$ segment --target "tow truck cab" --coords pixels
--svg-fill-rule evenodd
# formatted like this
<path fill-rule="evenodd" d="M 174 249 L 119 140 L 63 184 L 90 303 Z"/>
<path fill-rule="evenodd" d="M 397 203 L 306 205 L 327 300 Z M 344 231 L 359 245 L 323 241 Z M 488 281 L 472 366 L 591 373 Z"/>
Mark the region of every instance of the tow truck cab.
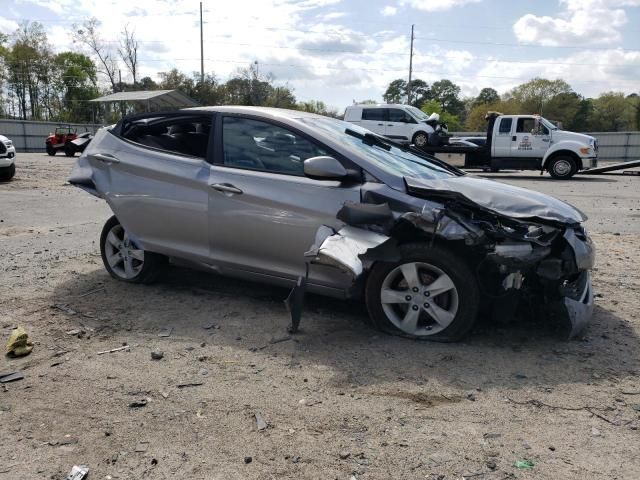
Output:
<path fill-rule="evenodd" d="M 487 115 L 488 124 L 486 144 L 490 155 L 490 165 L 492 170 L 497 170 L 502 168 L 513 169 L 548 171 L 554 178 L 567 179 L 573 176 L 578 170 L 597 167 L 597 142 L 595 138 L 587 135 L 561 130 L 548 120 L 538 115 L 503 115 L 493 112 Z"/>

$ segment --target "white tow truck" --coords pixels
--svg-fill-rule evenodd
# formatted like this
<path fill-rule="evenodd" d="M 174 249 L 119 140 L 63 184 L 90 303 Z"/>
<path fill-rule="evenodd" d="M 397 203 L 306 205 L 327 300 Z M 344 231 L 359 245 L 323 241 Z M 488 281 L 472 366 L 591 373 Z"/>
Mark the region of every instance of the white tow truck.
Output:
<path fill-rule="evenodd" d="M 488 124 L 486 137 L 477 137 L 451 138 L 448 146 L 435 147 L 427 145 L 420 148 L 424 151 L 434 154 L 446 161 L 446 156 L 454 154 L 464 155 L 463 168 L 486 168 L 496 171 L 502 169 L 533 170 L 546 171 L 555 179 L 568 179 L 581 170 L 597 168 L 598 147 L 596 138 L 587 135 L 561 130 L 548 120 L 538 115 L 505 115 L 495 112 L 489 112 L 486 117 Z"/>

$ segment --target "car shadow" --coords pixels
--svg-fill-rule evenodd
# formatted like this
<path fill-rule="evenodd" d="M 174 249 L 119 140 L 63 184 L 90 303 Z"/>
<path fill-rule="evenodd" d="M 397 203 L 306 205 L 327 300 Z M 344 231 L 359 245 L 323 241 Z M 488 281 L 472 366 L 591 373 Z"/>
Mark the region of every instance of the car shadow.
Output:
<path fill-rule="evenodd" d="M 291 366 L 332 369 L 336 387 L 387 385 L 402 380 L 414 385 L 424 385 L 432 381 L 457 389 L 524 388 L 605 381 L 636 365 L 640 357 L 639 339 L 627 321 L 606 309 L 596 306 L 593 320 L 583 339 L 570 341 L 561 338 L 555 328 L 544 321 L 533 323 L 517 319 L 507 325 L 496 325 L 481 319 L 472 333 L 462 342 L 448 344 L 413 340 L 384 334 L 365 324 L 367 316 L 362 303 L 308 295 L 300 331 L 289 340 L 286 330 L 290 319 L 282 302 L 289 290 L 219 276 L 182 267 L 170 267 L 161 281 L 152 285 L 132 285 L 114 280 L 101 269 L 79 275 L 56 288 L 50 303 L 78 312 L 74 319 L 95 330 L 95 335 L 112 342 L 135 335 L 136 341 L 150 347 L 158 341 L 158 332 L 166 327 L 172 327 L 171 341 L 190 344 L 206 341 L 208 345 L 228 347 L 267 359 L 275 355 L 289 357 Z M 70 325 L 59 325 L 61 332 Z"/>

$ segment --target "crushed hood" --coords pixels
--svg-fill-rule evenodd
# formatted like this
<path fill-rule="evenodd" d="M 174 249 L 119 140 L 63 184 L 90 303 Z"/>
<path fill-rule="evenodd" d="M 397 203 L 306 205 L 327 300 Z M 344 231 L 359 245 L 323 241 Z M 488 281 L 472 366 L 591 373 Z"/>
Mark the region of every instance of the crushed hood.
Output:
<path fill-rule="evenodd" d="M 567 224 L 574 224 L 582 222 L 587 219 L 586 215 L 576 208 L 565 202 L 545 194 L 489 180 L 466 175 L 467 176 L 428 180 L 405 177 L 408 193 L 423 198 L 457 200 L 468 205 L 474 205 L 497 214 L 517 219 L 528 219 Z"/>

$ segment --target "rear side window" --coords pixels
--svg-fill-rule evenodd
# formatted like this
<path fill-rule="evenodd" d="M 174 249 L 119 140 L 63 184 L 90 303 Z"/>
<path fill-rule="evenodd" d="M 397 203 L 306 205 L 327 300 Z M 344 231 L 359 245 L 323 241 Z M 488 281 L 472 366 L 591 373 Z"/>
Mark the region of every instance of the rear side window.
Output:
<path fill-rule="evenodd" d="M 517 133 L 531 133 L 532 129 L 533 131 L 535 127 L 535 120 L 532 118 L 519 118 L 517 122 Z"/>
<path fill-rule="evenodd" d="M 499 134 L 510 134 L 512 126 L 512 118 L 502 118 L 499 127 Z"/>
<path fill-rule="evenodd" d="M 212 116 L 181 116 L 176 117 L 145 119 L 134 122 L 126 127 L 126 132 L 123 134 L 124 138 L 144 146 L 166 151 L 172 153 L 202 158 L 207 158 L 207 153 L 212 121 Z"/>
<path fill-rule="evenodd" d="M 385 109 L 381 108 L 364 108 L 362 114 L 362 120 L 385 121 Z"/>
<path fill-rule="evenodd" d="M 223 117 L 223 134 L 224 166 L 293 175 L 304 176 L 303 167 L 304 160 L 318 156 L 328 155 L 328 152 L 310 141 L 291 131 L 271 123 L 240 117 Z"/>
<path fill-rule="evenodd" d="M 411 118 L 404 110 L 398 109 L 389 109 L 388 112 L 390 122 L 394 122 L 409 123 L 413 120 Z"/>

